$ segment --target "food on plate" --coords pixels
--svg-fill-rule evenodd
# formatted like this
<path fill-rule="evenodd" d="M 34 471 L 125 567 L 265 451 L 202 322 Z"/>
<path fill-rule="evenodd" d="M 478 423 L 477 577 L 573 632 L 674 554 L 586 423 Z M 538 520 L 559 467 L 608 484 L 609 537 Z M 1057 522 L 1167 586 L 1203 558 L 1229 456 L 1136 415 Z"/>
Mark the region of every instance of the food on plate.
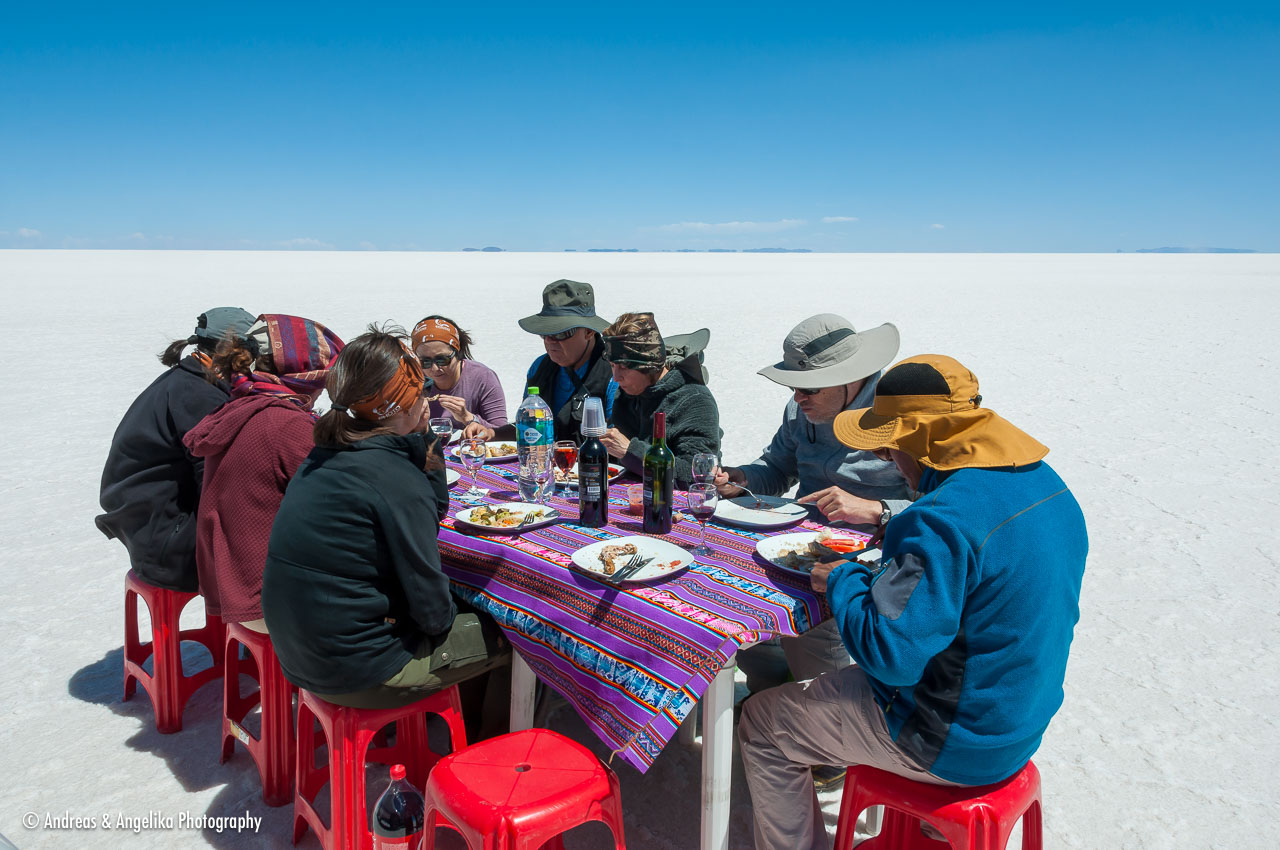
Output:
<path fill-rule="evenodd" d="M 501 528 L 508 528 L 517 526 L 527 517 L 531 517 L 530 522 L 541 520 L 546 514 L 541 508 L 530 511 L 516 511 L 503 507 L 495 508 L 488 506 L 481 506 L 471 510 L 466 521 L 474 525 Z"/>
<path fill-rule="evenodd" d="M 612 544 L 604 546 L 600 551 L 598 557 L 604 567 L 604 574 L 613 575 L 624 562 L 639 551 L 633 543 L 624 544 Z"/>
<path fill-rule="evenodd" d="M 516 445 L 511 443 L 502 443 L 494 445 L 487 445 L 487 453 L 488 457 L 506 457 L 516 454 Z"/>
<path fill-rule="evenodd" d="M 569 482 L 576 483 L 578 479 L 578 475 L 576 469 L 572 469 L 566 472 L 557 468 L 554 470 L 555 480 L 559 483 L 564 483 Z"/>
<path fill-rule="evenodd" d="M 802 546 L 780 549 L 775 556 L 775 561 L 788 568 L 805 571 L 811 571 L 817 562 L 827 557 L 858 551 L 866 546 L 860 541 L 849 538 L 835 538 L 828 529 L 818 533 L 817 538 Z"/>

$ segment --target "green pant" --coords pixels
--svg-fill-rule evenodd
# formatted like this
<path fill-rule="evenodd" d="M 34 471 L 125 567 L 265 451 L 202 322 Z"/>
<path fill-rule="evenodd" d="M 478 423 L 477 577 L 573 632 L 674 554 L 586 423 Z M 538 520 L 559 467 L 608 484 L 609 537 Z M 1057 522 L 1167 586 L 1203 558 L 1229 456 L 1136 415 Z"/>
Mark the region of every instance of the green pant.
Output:
<path fill-rule="evenodd" d="M 510 663 L 511 651 L 499 628 L 490 617 L 458 600 L 458 612 L 449 631 L 445 635 L 425 638 L 416 649 L 413 656 L 399 672 L 379 685 L 346 694 L 325 694 L 322 699 L 335 704 L 350 707 L 371 709 L 399 707 L 410 704 L 445 688 L 483 675 L 494 669 Z"/>

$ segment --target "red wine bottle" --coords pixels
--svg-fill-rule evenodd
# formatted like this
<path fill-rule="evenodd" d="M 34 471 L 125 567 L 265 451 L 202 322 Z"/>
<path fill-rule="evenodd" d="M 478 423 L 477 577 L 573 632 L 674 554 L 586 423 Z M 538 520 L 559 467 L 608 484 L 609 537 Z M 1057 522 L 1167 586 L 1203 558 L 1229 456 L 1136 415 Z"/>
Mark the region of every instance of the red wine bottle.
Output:
<path fill-rule="evenodd" d="M 589 397 L 585 400 L 581 430 L 584 441 L 578 452 L 579 525 L 600 529 L 608 524 L 609 506 L 608 500 L 609 454 L 604 445 L 598 438 L 607 431 L 602 401 L 595 397 Z"/>
<path fill-rule="evenodd" d="M 643 532 L 649 534 L 666 534 L 671 531 L 675 472 L 675 461 L 673 453 L 666 446 L 665 412 L 659 411 L 654 414 L 651 444 L 643 459 Z"/>

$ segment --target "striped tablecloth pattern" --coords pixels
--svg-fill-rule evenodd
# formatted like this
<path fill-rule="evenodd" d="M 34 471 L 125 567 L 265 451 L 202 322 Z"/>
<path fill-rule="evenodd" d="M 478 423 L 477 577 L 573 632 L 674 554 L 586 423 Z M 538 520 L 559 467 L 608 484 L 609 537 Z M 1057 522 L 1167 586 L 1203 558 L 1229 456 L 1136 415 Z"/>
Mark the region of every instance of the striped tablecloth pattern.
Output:
<path fill-rule="evenodd" d="M 518 500 L 512 466 L 490 466 L 480 473 L 480 486 L 490 489 L 488 497 L 467 498 L 469 475 L 452 488 L 449 515 L 443 520 L 438 541 L 443 565 L 459 595 L 494 617 L 541 681 L 564 696 L 614 752 L 643 772 L 648 768 L 737 648 L 777 635 L 798 636 L 830 615 L 823 598 L 809 588 L 807 578 L 772 566 L 755 555 L 755 543 L 766 534 L 709 524 L 708 544 L 715 553 L 675 576 L 651 583 L 613 587 L 570 567 L 573 551 L 602 539 L 641 533 L 640 517 L 628 514 L 622 485 L 614 485 L 609 527 L 594 530 L 577 525 L 577 494 L 552 499 L 551 506 L 564 516 L 560 523 L 522 533 L 482 535 L 455 525 L 454 513 L 477 504 Z M 672 533 L 661 538 L 690 550 L 697 544 L 699 527 L 691 517 L 674 525 Z M 808 521 L 782 531 L 819 530 L 822 526 Z"/>

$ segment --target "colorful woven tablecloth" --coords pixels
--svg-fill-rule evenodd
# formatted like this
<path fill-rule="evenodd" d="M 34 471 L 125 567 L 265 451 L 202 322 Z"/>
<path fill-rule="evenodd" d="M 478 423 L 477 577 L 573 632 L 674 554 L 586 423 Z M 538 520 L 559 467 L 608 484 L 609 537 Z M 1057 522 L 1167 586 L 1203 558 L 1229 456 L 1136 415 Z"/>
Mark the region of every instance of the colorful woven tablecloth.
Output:
<path fill-rule="evenodd" d="M 488 466 L 478 478 L 488 497 L 467 498 L 469 475 L 451 489 L 449 516 L 442 521 L 439 544 L 443 566 L 461 597 L 493 616 L 540 680 L 565 697 L 614 752 L 643 772 L 648 768 L 737 648 L 779 635 L 798 636 L 830 615 L 823 598 L 810 589 L 807 577 L 777 568 L 755 555 L 756 541 L 770 533 L 822 529 L 812 522 L 763 533 L 709 523 L 706 535 L 714 556 L 700 557 L 690 569 L 653 583 L 613 587 L 570 567 L 572 552 L 598 540 L 641 533 L 640 517 L 626 513 L 625 487 L 614 485 L 608 527 L 593 530 L 574 524 L 578 514 L 576 492 L 550 500 L 563 519 L 559 523 L 517 534 L 479 534 L 454 524 L 454 513 L 474 505 L 518 500 L 512 466 Z M 689 550 L 698 542 L 699 526 L 690 516 L 662 538 Z"/>

